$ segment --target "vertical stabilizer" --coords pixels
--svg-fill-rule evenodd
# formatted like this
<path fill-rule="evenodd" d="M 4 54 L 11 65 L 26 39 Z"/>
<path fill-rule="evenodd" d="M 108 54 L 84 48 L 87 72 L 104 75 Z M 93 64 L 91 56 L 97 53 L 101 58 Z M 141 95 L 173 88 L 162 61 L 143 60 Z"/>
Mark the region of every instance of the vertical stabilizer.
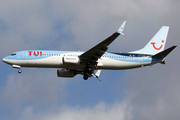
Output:
<path fill-rule="evenodd" d="M 156 54 L 163 51 L 165 46 L 166 41 L 169 29 L 169 26 L 163 26 L 156 34 L 143 49 L 139 49 L 141 50 L 130 52 L 132 53 L 147 54 L 155 55 Z"/>

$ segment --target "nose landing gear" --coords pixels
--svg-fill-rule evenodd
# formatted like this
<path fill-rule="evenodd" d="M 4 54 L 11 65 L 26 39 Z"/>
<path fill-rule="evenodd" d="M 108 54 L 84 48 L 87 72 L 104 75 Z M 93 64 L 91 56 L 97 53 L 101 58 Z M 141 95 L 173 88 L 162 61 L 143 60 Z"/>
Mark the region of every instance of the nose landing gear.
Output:
<path fill-rule="evenodd" d="M 20 69 L 18 71 L 18 73 L 21 73 L 22 72 L 21 67 L 22 66 L 16 65 L 12 65 L 13 69 L 14 68 Z"/>
<path fill-rule="evenodd" d="M 18 71 L 19 75 L 22 71 L 20 68 Z"/>

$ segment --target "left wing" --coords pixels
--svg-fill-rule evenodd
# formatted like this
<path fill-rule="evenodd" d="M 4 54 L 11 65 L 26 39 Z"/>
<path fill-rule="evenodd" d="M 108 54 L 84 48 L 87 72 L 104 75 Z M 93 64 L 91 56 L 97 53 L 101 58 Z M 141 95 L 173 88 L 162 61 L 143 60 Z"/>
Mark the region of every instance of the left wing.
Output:
<path fill-rule="evenodd" d="M 118 36 L 122 34 L 122 35 L 126 35 L 123 33 L 122 33 L 124 29 L 126 22 L 125 20 L 122 25 L 120 27 L 117 32 L 116 32 L 106 39 L 100 43 L 89 50 L 85 52 L 81 55 L 79 56 L 83 62 L 95 64 L 98 59 L 99 58 L 106 52 L 108 48 L 107 46 L 113 42 Z"/>

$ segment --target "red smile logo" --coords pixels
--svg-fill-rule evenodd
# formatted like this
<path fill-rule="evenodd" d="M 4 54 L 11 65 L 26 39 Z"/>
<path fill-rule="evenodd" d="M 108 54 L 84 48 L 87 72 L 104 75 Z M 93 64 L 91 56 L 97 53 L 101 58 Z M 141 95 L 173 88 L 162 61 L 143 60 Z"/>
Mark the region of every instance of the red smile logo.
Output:
<path fill-rule="evenodd" d="M 156 43 L 155 42 L 151 42 L 152 46 L 153 44 L 154 49 L 159 50 L 164 46 L 162 44 L 158 49 L 155 45 Z M 162 40 L 162 43 L 164 43 L 164 40 Z"/>

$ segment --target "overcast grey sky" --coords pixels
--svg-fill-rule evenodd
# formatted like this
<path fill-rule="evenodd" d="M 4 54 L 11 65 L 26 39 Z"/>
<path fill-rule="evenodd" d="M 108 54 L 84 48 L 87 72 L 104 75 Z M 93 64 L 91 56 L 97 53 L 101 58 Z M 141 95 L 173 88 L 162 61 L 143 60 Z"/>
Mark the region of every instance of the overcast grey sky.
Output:
<path fill-rule="evenodd" d="M 24 68 L 22 74 L 18 74 L 16 69 L 10 68 L 12 67 L 1 62 L 0 63 L 0 119 L 9 120 L 40 120 L 62 120 L 77 120 L 81 119 L 86 120 L 97 120 L 102 119 L 107 120 L 111 119 L 116 120 L 170 120 L 180 120 L 180 101 L 179 58 L 179 46 L 172 53 L 167 56 L 166 65 L 157 64 L 150 67 L 121 71 L 102 71 L 101 77 L 102 83 L 93 78 L 85 82 L 80 75 L 70 79 L 56 77 L 56 69 L 44 69 Z M 180 43 L 179 25 L 180 17 L 180 1 L 176 0 L 158 0 L 154 1 L 150 0 L 95 0 L 72 0 L 25 0 L 5 0 L 7 1 L 0 0 L 0 57 L 2 58 L 13 52 L 18 51 L 31 49 L 62 50 L 78 50 L 85 51 L 92 47 L 106 38 L 117 30 L 124 20 L 128 20 L 124 32 L 127 36 L 120 36 L 110 45 L 108 51 L 124 52 L 128 52 L 142 48 L 154 35 L 161 27 L 166 25 L 170 27 L 166 45 L 167 48 Z"/>

